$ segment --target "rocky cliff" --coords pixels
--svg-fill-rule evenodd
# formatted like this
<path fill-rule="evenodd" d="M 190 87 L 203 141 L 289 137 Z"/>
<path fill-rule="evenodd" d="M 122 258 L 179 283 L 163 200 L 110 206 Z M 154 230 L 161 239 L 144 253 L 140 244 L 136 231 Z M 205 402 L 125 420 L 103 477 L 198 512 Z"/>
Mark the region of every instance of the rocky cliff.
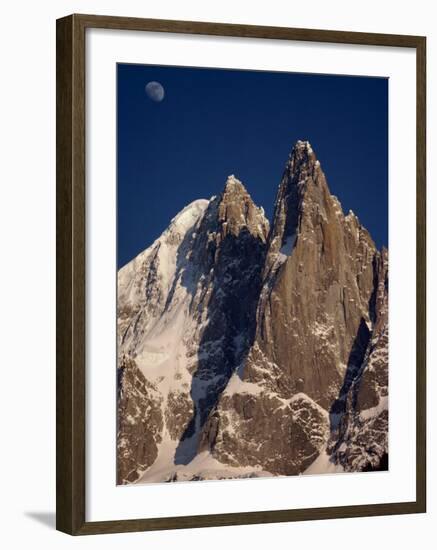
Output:
<path fill-rule="evenodd" d="M 262 209 L 256 206 L 242 183 L 230 175 L 221 194 L 208 201 L 195 201 L 176 216 L 160 238 L 119 272 L 118 279 L 118 483 L 271 475 L 293 475 L 306 472 L 349 471 L 384 468 L 388 459 L 388 251 L 378 251 L 369 234 L 352 212 L 345 216 L 337 198 L 331 195 L 321 166 L 308 142 L 297 142 L 289 157 L 278 190 L 271 228 Z"/>

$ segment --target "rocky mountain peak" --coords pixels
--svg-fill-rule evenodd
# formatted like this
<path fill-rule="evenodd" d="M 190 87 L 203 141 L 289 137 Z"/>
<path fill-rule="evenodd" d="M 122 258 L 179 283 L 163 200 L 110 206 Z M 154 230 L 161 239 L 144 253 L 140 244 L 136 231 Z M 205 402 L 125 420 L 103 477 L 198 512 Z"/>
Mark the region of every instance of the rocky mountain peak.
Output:
<path fill-rule="evenodd" d="M 236 237 L 243 229 L 247 229 L 252 235 L 259 238 L 264 242 L 266 241 L 269 228 L 269 223 L 262 208 L 257 207 L 241 181 L 237 179 L 234 175 L 230 175 L 227 179 L 224 189 L 219 199 L 218 212 L 218 219 L 220 223 L 224 237 L 230 233 Z"/>
<path fill-rule="evenodd" d="M 338 383 L 342 365 L 347 364 L 350 350 L 361 324 L 370 323 L 369 302 L 374 291 L 375 275 L 374 259 L 376 248 L 370 236 L 353 213 L 345 217 L 339 201 L 330 192 L 323 172 L 309 142 L 298 141 L 291 152 L 278 190 L 272 227 L 269 237 L 266 263 L 264 270 L 264 284 L 258 308 L 258 348 L 280 365 L 284 374 L 282 384 L 292 391 L 302 388 L 304 392 L 323 406 L 335 395 L 331 391 Z M 318 366 L 319 378 L 316 384 L 313 372 L 315 362 Z M 282 319 L 283 329 L 271 319 Z M 297 363 L 290 350 L 302 357 Z M 314 354 L 307 354 L 308 346 L 313 346 Z M 270 345 L 276 339 L 276 346 Z"/>
<path fill-rule="evenodd" d="M 241 193 L 247 193 L 247 190 L 239 179 L 235 177 L 236 176 L 232 174 L 230 175 L 229 175 L 226 181 L 224 190 L 224 194 Z"/>
<path fill-rule="evenodd" d="M 324 214 L 326 201 L 332 200 L 319 162 L 309 142 L 298 140 L 292 149 L 289 155 L 278 190 L 275 205 L 272 228 L 269 237 L 269 248 L 267 266 L 267 270 L 271 271 L 273 265 L 277 265 L 278 257 L 282 261 L 290 256 L 299 234 L 303 228 L 302 221 L 306 214 L 314 210 L 320 211 Z"/>
<path fill-rule="evenodd" d="M 323 172 L 309 141 L 298 141 L 291 150 L 279 185 L 271 230 L 262 208 L 257 207 L 242 182 L 230 174 L 220 195 L 191 203 L 172 220 L 167 230 L 146 250 L 118 272 L 118 335 L 119 339 L 118 402 L 118 483 L 124 483 L 270 475 L 291 475 L 382 468 L 388 452 L 388 250 L 377 251 L 374 242 L 353 211 L 345 216 L 338 198 L 331 195 Z"/>
<path fill-rule="evenodd" d="M 295 143 L 290 154 L 290 159 L 305 161 L 315 161 L 317 160 L 311 145 L 309 141 L 299 140 Z"/>
<path fill-rule="evenodd" d="M 298 188 L 300 198 L 313 186 L 323 189 L 328 187 L 323 173 L 320 167 L 320 163 L 313 149 L 308 141 L 297 141 L 292 150 L 288 158 L 281 184 L 284 188 L 284 192 L 290 193 L 290 187 L 295 186 Z"/>
<path fill-rule="evenodd" d="M 303 186 L 311 176 L 314 183 L 316 180 L 316 171 L 320 168 L 320 164 L 312 147 L 308 141 L 297 141 L 290 152 L 285 169 L 284 176 L 288 175 L 289 177 L 282 183 L 288 183 L 288 186 L 293 185 Z"/>

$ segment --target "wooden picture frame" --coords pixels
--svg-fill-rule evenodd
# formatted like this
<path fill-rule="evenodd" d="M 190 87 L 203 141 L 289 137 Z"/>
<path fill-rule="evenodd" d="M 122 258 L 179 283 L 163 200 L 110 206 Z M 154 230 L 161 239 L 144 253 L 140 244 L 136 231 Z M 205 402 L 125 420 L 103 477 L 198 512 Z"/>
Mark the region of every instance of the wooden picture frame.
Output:
<path fill-rule="evenodd" d="M 72 535 L 108 533 L 310 520 L 417 513 L 426 512 L 426 304 L 426 69 L 426 41 L 425 37 L 397 35 L 211 23 L 144 19 L 88 15 L 71 15 L 57 21 L 57 201 L 57 422 L 57 529 Z M 85 279 L 86 236 L 85 230 L 85 33 L 88 28 L 112 29 L 236 37 L 393 47 L 414 49 L 416 53 L 417 114 L 416 155 L 417 177 L 416 181 L 417 203 L 417 319 L 416 398 L 416 499 L 410 502 L 254 512 L 230 513 L 209 515 L 86 522 L 85 443 L 86 414 L 85 397 L 85 326 L 86 322 Z"/>

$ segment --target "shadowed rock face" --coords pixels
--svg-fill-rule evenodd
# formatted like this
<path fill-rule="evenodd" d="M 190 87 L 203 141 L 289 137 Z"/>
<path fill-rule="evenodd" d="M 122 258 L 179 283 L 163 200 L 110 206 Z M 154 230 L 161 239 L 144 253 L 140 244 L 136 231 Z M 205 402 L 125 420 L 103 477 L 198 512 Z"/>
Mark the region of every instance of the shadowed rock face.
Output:
<path fill-rule="evenodd" d="M 166 233 L 119 275 L 119 356 L 134 362 L 129 378 L 124 369 L 120 384 L 118 454 L 120 482 L 147 481 L 147 471 L 164 447 L 173 442 L 168 479 L 188 478 L 184 472 L 199 453 L 206 451 L 224 467 L 261 469 L 275 475 L 294 475 L 304 472 L 322 452 L 330 454 L 330 461 L 348 471 L 379 469 L 387 462 L 388 324 L 388 251 L 378 252 L 370 236 L 352 212 L 345 216 L 337 199 L 331 195 L 321 166 L 308 142 L 297 142 L 289 157 L 278 190 L 271 229 L 262 210 L 255 205 L 244 186 L 234 176 L 230 176 L 221 195 L 208 201 L 197 201 L 174 219 Z M 202 473 L 190 471 L 191 479 L 202 479 Z M 127 410 L 133 406 L 137 414 L 133 421 Z M 137 385 L 145 388 L 138 394 Z"/>
<path fill-rule="evenodd" d="M 335 404 L 341 403 L 341 413 L 333 416 L 338 420 L 331 434 L 328 446 L 331 450 L 332 461 L 340 465 L 347 471 L 367 471 L 388 469 L 388 252 L 384 247 L 380 253 L 375 254 L 374 265 L 374 291 L 370 304 L 370 312 L 374 329 L 369 333 L 363 359 L 351 378 L 349 386 L 343 388 Z"/>
<path fill-rule="evenodd" d="M 192 377 L 190 394 L 194 405 L 194 411 L 176 449 L 175 464 L 188 464 L 197 454 L 202 430 L 209 415 L 216 406 L 221 393 L 236 369 L 244 360 L 254 336 L 256 327 L 256 306 L 261 288 L 268 224 L 263 211 L 255 205 L 241 182 L 230 175 L 222 195 L 212 200 L 200 225 L 197 239 L 193 248 L 193 258 L 195 263 L 202 266 L 203 277 L 198 281 L 196 293 L 191 304 L 191 313 L 199 328 L 196 335 L 197 365 Z"/>
<path fill-rule="evenodd" d="M 123 353 L 132 358 L 142 366 L 139 374 L 145 374 L 162 351 L 167 355 L 169 347 L 177 347 L 180 338 L 180 351 L 168 367 L 165 380 L 157 371 L 154 386 L 161 398 L 163 425 L 152 436 L 147 446 L 158 447 L 163 437 L 177 442 L 174 454 L 174 464 L 188 464 L 197 454 L 201 432 L 210 412 L 214 409 L 221 393 L 238 365 L 242 363 L 253 340 L 256 327 L 256 306 L 261 288 L 263 267 L 269 226 L 262 209 L 256 206 L 240 181 L 230 175 L 221 195 L 213 198 L 202 209 L 189 228 L 182 228 L 177 216 L 170 227 L 126 278 L 119 279 L 119 285 L 123 290 L 119 297 L 119 356 Z M 124 467 L 127 457 L 125 449 L 118 447 L 119 477 L 124 482 L 137 481 L 157 457 L 157 453 L 150 453 L 138 463 L 134 473 L 129 462 L 129 468 Z M 172 331 L 164 345 L 159 348 L 155 345 L 181 312 L 183 319 L 178 331 Z M 144 439 L 140 432 L 145 428 L 134 418 L 129 429 L 132 434 L 130 448 L 136 444 L 135 438 Z M 132 393 L 123 376 L 120 404 Z M 125 440 L 126 425 L 120 422 L 118 442 Z M 147 409 L 152 400 L 146 395 L 140 409 Z M 119 409 L 119 416 L 124 415 L 124 409 Z M 129 478 L 123 474 L 129 469 Z"/>

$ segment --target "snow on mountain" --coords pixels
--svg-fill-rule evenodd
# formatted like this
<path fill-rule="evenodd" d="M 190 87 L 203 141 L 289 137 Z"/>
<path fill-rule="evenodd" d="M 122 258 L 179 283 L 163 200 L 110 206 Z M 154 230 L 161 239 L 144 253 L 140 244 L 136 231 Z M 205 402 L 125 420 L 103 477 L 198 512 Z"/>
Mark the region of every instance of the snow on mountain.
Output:
<path fill-rule="evenodd" d="M 174 218 L 160 237 L 148 248 L 118 272 L 118 483 L 169 481 L 366 470 L 384 467 L 388 454 L 388 251 L 378 252 L 370 236 L 353 213 L 344 216 L 339 200 L 331 195 L 318 160 L 308 142 L 297 142 L 289 157 L 280 184 L 271 228 L 262 208 L 256 206 L 242 183 L 233 175 L 228 177 L 221 195 L 191 203 Z"/>
<path fill-rule="evenodd" d="M 184 281 L 191 278 L 193 266 L 189 256 L 190 244 L 195 237 L 196 230 L 210 202 L 206 200 L 197 200 L 186 207 L 172 220 L 169 226 L 153 244 L 120 270 L 118 276 L 118 311 L 119 399 L 118 450 L 119 480 L 137 480 L 140 472 L 161 454 L 160 446 L 165 446 L 173 434 L 169 425 L 177 423 L 177 418 L 167 422 L 166 417 L 171 409 L 176 417 L 184 407 L 188 413 L 193 411 L 186 392 L 192 379 L 188 369 L 190 364 L 186 351 L 188 312 L 191 297 Z M 149 426 L 153 422 L 161 428 L 155 432 Z M 146 390 L 140 393 L 138 387 L 146 385 Z M 148 438 L 144 438 L 143 433 L 148 433 Z M 153 412 L 148 416 L 144 411 Z"/>

